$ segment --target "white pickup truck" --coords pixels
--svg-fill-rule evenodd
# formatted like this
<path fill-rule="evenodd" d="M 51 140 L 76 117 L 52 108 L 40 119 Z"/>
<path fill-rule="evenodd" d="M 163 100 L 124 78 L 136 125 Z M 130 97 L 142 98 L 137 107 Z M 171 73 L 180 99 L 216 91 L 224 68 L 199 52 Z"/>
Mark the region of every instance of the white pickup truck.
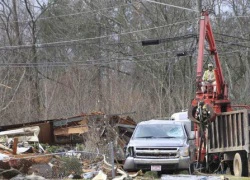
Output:
<path fill-rule="evenodd" d="M 126 148 L 126 159 L 123 168 L 128 171 L 138 171 L 136 170 L 151 171 L 172 172 L 182 170 L 187 170 L 191 173 L 191 165 L 194 161 L 195 157 L 194 135 L 191 130 L 191 121 L 186 118 L 180 118 L 180 114 L 175 113 L 169 120 L 151 120 L 145 121 L 138 123 L 132 136 L 129 143 Z"/>

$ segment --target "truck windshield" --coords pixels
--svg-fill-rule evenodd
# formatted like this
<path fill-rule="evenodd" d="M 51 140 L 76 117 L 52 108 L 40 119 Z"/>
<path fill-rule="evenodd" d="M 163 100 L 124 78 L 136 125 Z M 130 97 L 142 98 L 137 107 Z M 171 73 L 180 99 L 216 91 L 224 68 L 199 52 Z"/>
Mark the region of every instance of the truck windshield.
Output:
<path fill-rule="evenodd" d="M 133 137 L 136 138 L 183 138 L 184 136 L 184 134 L 183 129 L 181 125 L 171 124 L 142 124 L 144 125 L 139 125 L 136 129 Z"/>

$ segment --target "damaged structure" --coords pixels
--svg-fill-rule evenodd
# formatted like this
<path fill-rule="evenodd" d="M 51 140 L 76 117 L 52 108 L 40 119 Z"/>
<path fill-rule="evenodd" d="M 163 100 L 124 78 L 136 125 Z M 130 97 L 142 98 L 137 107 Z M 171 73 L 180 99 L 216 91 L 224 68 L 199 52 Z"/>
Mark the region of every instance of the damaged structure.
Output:
<path fill-rule="evenodd" d="M 120 145 L 120 146 L 124 146 L 129 140 L 131 136 L 136 125 L 136 122 L 128 116 L 126 117 L 119 117 L 120 114 L 114 115 L 106 115 L 101 112 L 94 112 L 89 114 L 84 114 L 77 116 L 65 118 L 46 120 L 23 124 L 19 124 L 4 126 L 0 126 L 0 144 L 1 142 L 1 137 L 6 136 L 13 137 L 19 133 L 16 131 L 23 131 L 23 134 L 25 134 L 25 138 L 28 138 L 31 129 L 36 130 L 35 135 L 31 135 L 34 139 L 36 135 L 39 142 L 45 144 L 71 144 L 84 143 L 89 140 L 91 134 L 96 134 L 103 141 L 112 141 Z"/>
<path fill-rule="evenodd" d="M 124 117 L 119 116 L 125 114 L 109 115 L 99 112 L 95 112 L 88 114 L 84 114 L 72 117 L 40 121 L 30 123 L 5 126 L 0 126 L 0 157 L 1 161 L 0 168 L 6 170 L 14 168 L 20 170 L 18 165 L 22 161 L 21 165 L 25 165 L 26 168 L 21 168 L 23 173 L 27 173 L 31 166 L 35 164 L 50 163 L 53 158 L 48 154 L 41 158 L 36 157 L 37 154 L 46 154 L 46 152 L 40 144 L 55 145 L 61 145 L 59 146 L 69 145 L 72 147 L 80 143 L 84 147 L 84 151 L 92 152 L 97 151 L 101 154 L 105 154 L 108 142 L 112 142 L 114 146 L 116 160 L 123 161 L 125 156 L 123 150 L 130 138 L 136 125 L 136 122 L 128 116 Z M 31 156 L 33 158 L 24 158 Z"/>

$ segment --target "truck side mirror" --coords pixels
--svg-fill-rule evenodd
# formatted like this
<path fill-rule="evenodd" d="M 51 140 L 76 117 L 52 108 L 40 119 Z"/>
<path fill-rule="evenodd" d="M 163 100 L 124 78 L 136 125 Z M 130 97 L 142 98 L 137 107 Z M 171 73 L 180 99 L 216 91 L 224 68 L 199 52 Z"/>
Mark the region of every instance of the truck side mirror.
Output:
<path fill-rule="evenodd" d="M 189 140 L 194 140 L 195 138 L 195 132 L 193 131 L 191 131 L 189 135 Z"/>
<path fill-rule="evenodd" d="M 123 148 L 123 152 L 126 153 L 127 146 L 126 144 Z"/>

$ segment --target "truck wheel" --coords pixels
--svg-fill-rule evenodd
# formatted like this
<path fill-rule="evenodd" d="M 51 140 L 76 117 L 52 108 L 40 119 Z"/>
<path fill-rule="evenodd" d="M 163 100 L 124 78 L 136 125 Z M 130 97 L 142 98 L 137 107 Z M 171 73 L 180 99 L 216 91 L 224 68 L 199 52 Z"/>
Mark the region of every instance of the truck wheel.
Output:
<path fill-rule="evenodd" d="M 248 169 L 247 158 L 245 154 L 246 153 L 236 153 L 234 157 L 233 163 L 233 167 L 234 175 L 239 177 L 244 176 L 248 176 Z"/>

